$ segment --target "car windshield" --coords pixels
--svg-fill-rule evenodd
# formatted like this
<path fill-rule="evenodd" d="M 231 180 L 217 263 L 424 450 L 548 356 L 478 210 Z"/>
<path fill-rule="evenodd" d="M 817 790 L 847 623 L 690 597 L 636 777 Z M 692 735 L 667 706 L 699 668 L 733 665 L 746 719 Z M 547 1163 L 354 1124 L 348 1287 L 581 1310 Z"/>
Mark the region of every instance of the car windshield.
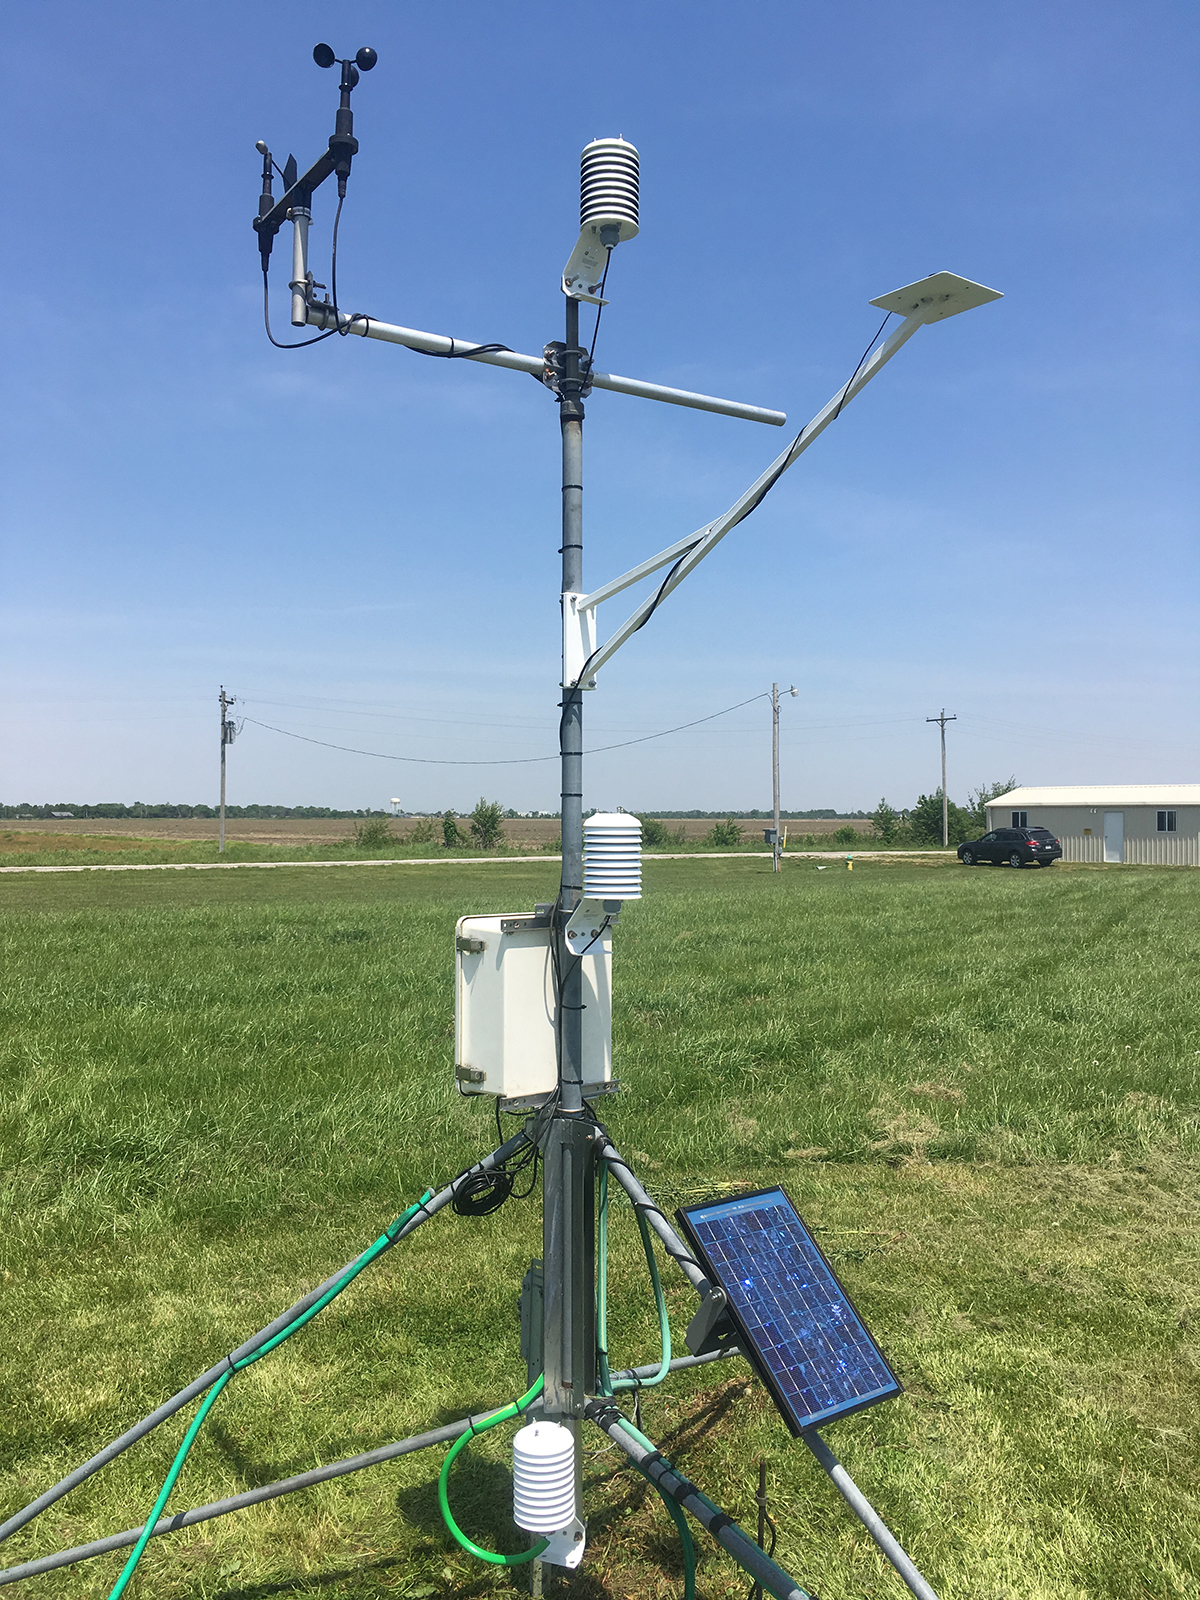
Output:
<path fill-rule="evenodd" d="M 1036 827 L 1028 830 L 1029 836 L 1040 839 L 1053 839 L 1053 835 L 1048 829 Z"/>

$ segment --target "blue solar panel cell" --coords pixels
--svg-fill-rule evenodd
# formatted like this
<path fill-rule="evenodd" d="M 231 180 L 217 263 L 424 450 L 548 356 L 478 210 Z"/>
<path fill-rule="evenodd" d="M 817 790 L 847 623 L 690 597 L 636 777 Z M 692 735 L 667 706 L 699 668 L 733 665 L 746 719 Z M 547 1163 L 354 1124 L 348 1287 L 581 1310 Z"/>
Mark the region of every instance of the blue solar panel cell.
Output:
<path fill-rule="evenodd" d="M 902 1388 L 824 1257 L 782 1188 L 710 1204 L 686 1207 L 678 1213 L 679 1221 L 716 1282 L 725 1290 L 743 1348 L 749 1353 L 794 1433 L 899 1394 Z"/>

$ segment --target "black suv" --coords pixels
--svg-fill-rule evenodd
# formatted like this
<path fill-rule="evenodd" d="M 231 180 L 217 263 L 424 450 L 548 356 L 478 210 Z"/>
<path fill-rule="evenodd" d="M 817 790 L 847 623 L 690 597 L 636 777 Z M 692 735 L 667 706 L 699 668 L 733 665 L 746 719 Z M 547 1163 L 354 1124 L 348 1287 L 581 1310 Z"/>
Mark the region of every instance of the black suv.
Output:
<path fill-rule="evenodd" d="M 970 866 L 980 862 L 1005 863 L 1013 867 L 1020 867 L 1031 862 L 1038 866 L 1048 866 L 1063 855 L 1060 842 L 1049 830 L 1037 827 L 1022 829 L 1004 828 L 989 832 L 979 840 L 966 842 L 958 847 L 957 856 L 963 864 Z"/>

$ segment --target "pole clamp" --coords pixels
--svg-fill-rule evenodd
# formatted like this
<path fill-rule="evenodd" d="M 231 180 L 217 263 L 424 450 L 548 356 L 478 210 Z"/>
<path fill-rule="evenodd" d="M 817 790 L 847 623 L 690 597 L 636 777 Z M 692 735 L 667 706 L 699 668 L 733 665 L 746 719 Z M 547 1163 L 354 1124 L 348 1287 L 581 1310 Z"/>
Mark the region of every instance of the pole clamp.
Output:
<path fill-rule="evenodd" d="M 560 341 L 552 341 L 543 347 L 544 368 L 540 381 L 547 387 L 566 405 L 573 407 L 590 395 L 592 388 L 592 376 L 588 351 L 581 347 L 571 347 Z M 579 358 L 579 377 L 569 377 L 566 369 L 568 356 Z M 582 419 L 583 411 L 581 407 L 576 411 L 572 410 L 571 415 L 576 419 Z"/>

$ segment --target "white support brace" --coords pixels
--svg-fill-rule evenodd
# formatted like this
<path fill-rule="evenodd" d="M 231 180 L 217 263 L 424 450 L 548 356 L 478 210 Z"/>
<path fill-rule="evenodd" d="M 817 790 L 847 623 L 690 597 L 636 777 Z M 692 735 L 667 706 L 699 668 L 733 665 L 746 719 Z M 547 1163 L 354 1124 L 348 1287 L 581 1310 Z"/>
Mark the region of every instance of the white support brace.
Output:
<path fill-rule="evenodd" d="M 575 686 L 584 667 L 596 646 L 596 616 L 594 608 L 581 610 L 577 603 L 584 597 L 566 590 L 562 595 L 563 648 L 562 653 L 564 686 Z M 589 672 L 588 681 L 582 684 L 582 688 L 596 688 L 594 676 Z"/>
<path fill-rule="evenodd" d="M 863 364 L 855 376 L 811 420 L 793 442 L 739 498 L 723 516 L 589 594 L 572 598 L 575 615 L 591 615 L 601 602 L 674 561 L 676 566 L 655 592 L 646 598 L 605 644 L 591 652 L 588 687 L 594 687 L 595 674 L 647 620 L 653 612 L 736 525 L 752 513 L 762 496 L 924 323 L 936 321 L 1001 297 L 997 292 L 944 271 L 870 302 L 873 306 L 906 316 L 903 322 Z"/>

